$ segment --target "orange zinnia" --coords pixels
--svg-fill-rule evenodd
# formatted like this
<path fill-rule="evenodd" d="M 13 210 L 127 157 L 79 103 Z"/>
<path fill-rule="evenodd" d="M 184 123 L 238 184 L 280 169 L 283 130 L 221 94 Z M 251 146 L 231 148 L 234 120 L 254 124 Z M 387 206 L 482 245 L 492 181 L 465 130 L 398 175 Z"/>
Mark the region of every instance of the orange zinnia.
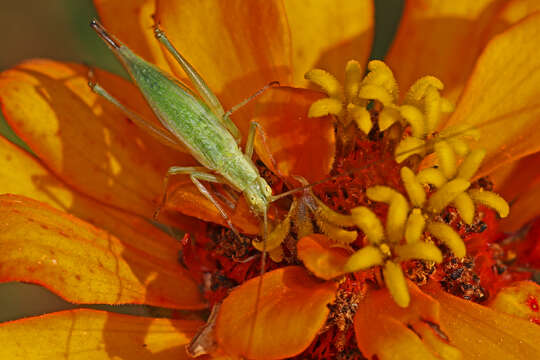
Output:
<path fill-rule="evenodd" d="M 436 269 L 415 271 L 414 266 L 431 266 L 428 262 L 407 262 L 408 276 L 426 276 L 408 281 L 408 307 L 403 307 L 403 291 L 376 287 L 383 282 L 378 271 L 368 270 L 342 276 L 353 243 L 335 248 L 323 234 L 303 237 L 298 244 L 284 244 L 285 250 L 297 250 L 308 271 L 293 254 L 276 254 L 264 279 L 256 323 L 253 318 L 258 280 L 259 258 L 252 256 L 248 237 L 233 238 L 225 227 L 203 223 L 225 224 L 217 210 L 187 181 L 176 182 L 162 222 L 193 232 L 180 244 L 146 220 L 159 203 L 163 176 L 169 166 L 197 164 L 191 156 L 165 147 L 137 127 L 116 108 L 90 91 L 85 66 L 34 59 L 0 74 L 0 99 L 5 117 L 18 135 L 27 143 L 37 158 L 1 138 L 0 151 L 4 160 L 0 198 L 1 280 L 39 283 L 75 304 L 143 304 L 182 310 L 199 310 L 223 302 L 214 321 L 193 339 L 203 322 L 182 312 L 176 319 L 154 319 L 81 309 L 10 322 L 0 327 L 1 356 L 12 359 L 71 357 L 90 358 L 185 358 L 187 343 L 191 353 L 209 353 L 216 357 L 289 358 L 337 358 L 341 356 L 391 358 L 534 358 L 540 351 L 538 287 L 531 282 L 508 283 L 521 277 L 514 271 L 503 272 L 501 258 L 527 252 L 526 264 L 538 265 L 538 230 L 534 226 L 520 249 L 496 244 L 498 222 L 492 210 L 483 210 L 489 231 L 480 237 L 467 232 L 466 244 L 476 263 L 469 265 L 445 253 L 449 260 Z M 228 1 L 95 1 L 103 23 L 135 52 L 183 80 L 185 76 L 160 47 L 152 35 L 153 15 L 180 51 L 205 78 L 227 109 L 270 81 L 297 86 L 271 89 L 257 102 L 235 113 L 234 119 L 244 135 L 252 117 L 262 124 L 265 135 L 255 143 L 259 159 L 275 174 L 273 187 L 294 184 L 293 176 L 300 175 L 312 183 L 356 163 L 340 145 L 335 165 L 335 130 L 330 117 L 308 118 L 308 112 L 324 95 L 305 88 L 304 72 L 316 67 L 339 75 L 348 59 L 359 59 L 359 67 L 365 68 L 371 44 L 373 5 L 367 0 L 350 2 L 320 1 L 308 7 L 295 0 L 254 2 Z M 466 124 L 481 130 L 480 146 L 487 151 L 480 175 L 492 174 L 499 192 L 512 202 L 511 215 L 500 223 L 503 230 L 517 230 L 539 214 L 540 187 L 538 182 L 540 59 L 536 52 L 540 36 L 540 15 L 536 1 L 408 1 L 402 23 L 387 59 L 401 87 L 408 89 L 418 77 L 432 73 L 445 83 L 444 95 L 458 105 L 443 127 Z M 403 191 L 396 162 L 381 155 L 381 141 L 364 137 L 366 145 L 351 152 L 365 151 L 374 164 L 359 169 L 367 180 L 360 186 L 386 185 Z M 133 85 L 106 72 L 96 71 L 99 82 L 125 104 L 152 120 L 152 113 Z M 322 184 L 314 192 L 338 210 L 349 210 L 368 201 L 365 197 L 355 204 L 343 193 L 359 183 L 343 184 L 336 177 L 331 185 Z M 260 226 L 241 201 L 233 215 L 233 223 L 245 234 L 257 234 Z M 383 101 L 375 97 L 370 114 L 381 114 Z M 483 306 L 448 293 L 479 300 L 489 296 L 489 306 Z M 342 197 L 325 196 L 333 185 Z M 372 200 L 388 189 L 380 189 L 367 196 Z M 376 215 L 386 214 L 386 207 L 374 208 Z M 182 250 L 183 267 L 176 257 Z M 121 22 L 119 14 L 130 14 Z"/>

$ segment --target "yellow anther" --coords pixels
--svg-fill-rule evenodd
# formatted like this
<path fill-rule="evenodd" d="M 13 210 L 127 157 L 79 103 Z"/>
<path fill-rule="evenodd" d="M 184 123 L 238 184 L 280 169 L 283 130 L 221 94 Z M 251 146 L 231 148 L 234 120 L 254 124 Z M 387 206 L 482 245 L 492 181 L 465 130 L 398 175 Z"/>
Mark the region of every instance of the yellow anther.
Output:
<path fill-rule="evenodd" d="M 370 244 L 379 244 L 384 238 L 384 234 L 383 227 L 381 222 L 378 218 L 371 210 L 366 207 L 358 207 L 351 210 L 351 214 L 357 226 L 366 236 Z"/>
<path fill-rule="evenodd" d="M 417 259 L 431 261 L 438 263 L 442 263 L 442 254 L 440 250 L 434 244 L 423 242 L 417 242 L 408 244 L 396 247 L 394 251 L 397 256 L 397 261 L 401 262 L 413 259 Z"/>
<path fill-rule="evenodd" d="M 415 207 L 422 207 L 426 199 L 426 195 L 423 187 L 421 183 L 417 179 L 413 171 L 407 167 L 403 167 L 400 171 L 401 177 L 411 203 Z"/>
<path fill-rule="evenodd" d="M 358 93 L 358 97 L 362 99 L 376 100 L 380 101 L 383 105 L 387 106 L 392 105 L 393 99 L 390 93 L 388 93 L 386 89 L 378 85 L 366 84 L 362 85 Z"/>
<path fill-rule="evenodd" d="M 474 218 L 475 208 L 473 201 L 469 195 L 465 192 L 461 193 L 454 199 L 453 204 L 457 210 L 461 217 L 464 222 L 469 225 L 473 222 Z"/>
<path fill-rule="evenodd" d="M 428 87 L 426 90 L 424 103 L 427 131 L 430 133 L 434 131 L 437 127 L 441 118 L 441 97 L 439 92 L 440 91 L 433 87 Z"/>
<path fill-rule="evenodd" d="M 340 101 L 344 101 L 343 90 L 338 80 L 331 74 L 324 70 L 320 69 L 314 69 L 307 72 L 304 77 L 308 80 L 316 84 L 321 87 L 326 94 L 330 97 L 336 99 Z"/>
<path fill-rule="evenodd" d="M 434 194 L 432 194 L 428 201 L 428 210 L 434 213 L 438 214 L 442 212 L 460 193 L 462 193 L 469 188 L 470 184 L 469 182 L 463 179 L 455 179 L 441 186 Z"/>
<path fill-rule="evenodd" d="M 396 122 L 400 120 L 402 118 L 398 109 L 392 106 L 385 106 L 380 112 L 378 118 L 379 131 L 384 131 L 386 130 Z"/>
<path fill-rule="evenodd" d="M 345 70 L 345 92 L 347 99 L 351 100 L 357 97 L 360 86 L 362 79 L 363 71 L 359 63 L 354 60 L 350 60 L 347 64 Z"/>
<path fill-rule="evenodd" d="M 316 218 L 316 221 L 319 228 L 326 236 L 335 241 L 342 244 L 349 244 L 356 240 L 358 236 L 357 231 L 349 231 L 336 226 L 323 220 L 319 218 Z"/>
<path fill-rule="evenodd" d="M 481 189 L 474 189 L 469 191 L 469 195 L 470 195 L 474 202 L 482 204 L 492 208 L 498 212 L 499 216 L 503 218 L 509 215 L 509 206 L 507 202 L 501 197 L 497 194 L 493 192 L 489 191 L 485 191 Z"/>
<path fill-rule="evenodd" d="M 313 199 L 316 201 L 317 206 L 314 212 L 316 216 L 326 220 L 327 221 L 338 226 L 345 227 L 351 227 L 356 225 L 354 218 L 350 215 L 341 214 L 330 208 L 325 204 L 317 197 L 313 195 Z"/>
<path fill-rule="evenodd" d="M 388 244 L 384 243 L 383 243 L 379 245 L 379 249 L 383 255 L 384 256 L 387 258 L 391 256 L 392 256 L 392 252 L 390 247 Z"/>
<path fill-rule="evenodd" d="M 284 256 L 283 251 L 284 250 L 280 247 L 278 247 L 269 252 L 269 255 L 272 261 L 278 263 L 282 261 Z"/>
<path fill-rule="evenodd" d="M 477 149 L 473 151 L 466 157 L 462 163 L 459 168 L 457 177 L 462 178 L 468 180 L 472 178 L 475 174 L 480 166 L 481 163 L 485 156 L 486 151 L 482 149 Z"/>
<path fill-rule="evenodd" d="M 344 266 L 344 272 L 354 272 L 368 269 L 374 266 L 382 265 L 384 258 L 379 248 L 374 246 L 368 245 L 355 252 L 347 261 Z"/>
<path fill-rule="evenodd" d="M 444 87 L 443 83 L 435 77 L 431 76 L 424 76 L 416 81 L 410 88 L 407 93 L 405 99 L 405 103 L 409 104 L 418 105 L 420 104 L 421 100 L 425 97 L 427 89 L 432 87 L 438 90 L 442 90 Z"/>
<path fill-rule="evenodd" d="M 308 113 L 308 117 L 312 118 L 325 116 L 331 114 L 335 115 L 339 115 L 343 108 L 343 104 L 338 100 L 334 98 L 323 98 L 314 102 L 310 107 Z"/>
<path fill-rule="evenodd" d="M 252 241 L 252 245 L 258 250 L 262 252 L 264 249 L 268 252 L 270 252 L 280 246 L 280 245 L 288 234 L 289 234 L 291 226 L 290 218 L 286 217 L 283 221 L 278 224 L 270 233 L 266 242 L 266 249 L 263 241 Z"/>
<path fill-rule="evenodd" d="M 469 148 L 468 144 L 464 141 L 458 138 L 451 138 L 446 140 L 448 143 L 452 148 L 456 154 L 462 157 L 466 156 L 469 152 Z"/>
<path fill-rule="evenodd" d="M 436 168 L 426 168 L 428 169 L 421 170 L 416 176 L 419 183 L 424 184 L 429 184 L 433 185 L 438 188 L 439 188 L 445 184 L 447 180 L 446 178 L 440 170 Z"/>
<path fill-rule="evenodd" d="M 438 222 L 432 222 L 427 224 L 427 231 L 435 237 L 440 240 L 453 252 L 455 256 L 461 258 L 465 256 L 466 252 L 465 244 L 459 235 L 453 228 L 446 224 Z"/>
<path fill-rule="evenodd" d="M 381 186 L 372 186 L 366 190 L 366 194 L 369 199 L 373 201 L 389 203 L 398 192 L 392 188 L 387 186 Z"/>
<path fill-rule="evenodd" d="M 407 219 L 407 215 L 409 211 L 409 206 L 407 201 L 403 195 L 397 192 L 391 199 L 387 217 L 386 222 L 386 230 L 389 241 L 393 243 L 397 243 L 401 241 L 404 235 L 405 224 Z"/>
<path fill-rule="evenodd" d="M 411 105 L 402 105 L 400 109 L 401 116 L 409 123 L 411 127 L 412 135 L 417 138 L 423 138 L 426 133 L 426 129 L 424 116 L 420 110 L 416 107 Z"/>
<path fill-rule="evenodd" d="M 424 230 L 426 222 L 424 217 L 422 214 L 420 209 L 413 209 L 408 218 L 405 229 L 405 239 L 407 243 L 411 244 L 419 241 Z"/>
<path fill-rule="evenodd" d="M 369 112 L 365 107 L 352 104 L 347 105 L 347 109 L 350 114 L 360 130 L 367 135 L 371 129 L 373 125 L 371 120 L 371 116 Z"/>
<path fill-rule="evenodd" d="M 425 141 L 414 137 L 406 137 L 398 144 L 395 150 L 395 156 L 396 162 L 400 163 L 404 161 L 409 157 L 415 154 L 424 155 L 425 153 Z"/>
<path fill-rule="evenodd" d="M 363 84 L 369 84 L 382 86 L 395 100 L 398 94 L 398 86 L 394 76 L 391 70 L 383 61 L 377 60 L 373 60 L 368 63 L 368 68 L 370 72 L 366 75 L 363 81 Z"/>
<path fill-rule="evenodd" d="M 410 296 L 408 290 L 407 284 L 400 265 L 396 264 L 391 261 L 387 261 L 383 269 L 383 274 L 385 283 L 392 297 L 398 306 L 405 308 L 409 305 L 410 301 Z"/>
<path fill-rule="evenodd" d="M 453 150 L 449 144 L 445 141 L 438 141 L 434 146 L 440 168 L 445 177 L 449 179 L 454 177 L 457 169 L 456 165 L 456 161 L 455 154 Z"/>

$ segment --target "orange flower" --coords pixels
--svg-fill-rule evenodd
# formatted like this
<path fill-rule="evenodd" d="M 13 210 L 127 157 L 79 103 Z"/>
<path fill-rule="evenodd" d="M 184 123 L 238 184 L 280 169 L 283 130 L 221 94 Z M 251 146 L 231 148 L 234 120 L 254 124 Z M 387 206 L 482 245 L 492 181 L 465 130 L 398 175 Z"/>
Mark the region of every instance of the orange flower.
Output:
<path fill-rule="evenodd" d="M 181 267 L 176 257 L 182 246 L 145 220 L 158 204 L 167 167 L 196 164 L 190 155 L 164 147 L 87 87 L 86 67 L 45 60 L 32 60 L 0 74 L 0 99 L 6 120 L 37 157 L 0 138 L 0 151 L 5 164 L 2 168 L 0 207 L 0 242 L 2 250 L 1 280 L 39 283 L 76 304 L 143 304 L 185 310 L 204 309 L 208 304 L 200 290 L 203 278 L 217 262 L 224 268 L 226 261 L 218 253 L 201 252 L 187 237 L 184 242 L 184 260 L 195 260 Z M 199 334 L 189 350 L 215 350 L 214 355 L 284 358 L 299 355 L 327 358 L 338 355 L 319 351 L 346 348 L 355 342 L 365 356 L 413 358 L 532 358 L 540 351 L 540 328 L 526 320 L 535 314 L 521 310 L 525 303 L 534 312 L 534 306 L 519 299 L 538 298 L 538 287 L 518 285 L 493 300 L 493 309 L 451 296 L 432 281 L 421 290 L 409 281 L 410 306 L 404 309 L 395 304 L 387 289 L 367 290 L 366 280 L 379 282 L 375 270 L 356 274 L 358 282 L 319 281 L 301 266 L 284 266 L 265 274 L 255 328 L 251 327 L 259 279 L 244 282 L 225 297 L 215 328 Z M 535 50 L 540 36 L 540 18 L 535 1 L 488 1 L 408 2 L 402 23 L 387 60 L 404 90 L 424 74 L 434 74 L 446 84 L 444 95 L 458 104 L 444 126 L 470 124 L 483 132 L 479 145 L 488 151 L 480 175 L 493 173 L 501 192 L 512 200 L 512 213 L 501 225 L 514 231 L 539 214 L 539 171 L 532 164 L 538 161 L 540 62 Z M 364 69 L 371 45 L 373 5 L 369 0 L 350 2 L 320 1 L 310 7 L 293 0 L 256 2 L 224 1 L 95 1 L 103 23 L 135 52 L 183 80 L 185 76 L 152 37 L 152 13 L 179 50 L 205 78 L 227 109 L 270 81 L 305 88 L 304 72 L 318 66 L 338 75 L 348 59 L 357 59 Z M 73 310 L 7 323 L 0 327 L 1 356 L 13 359 L 69 357 L 96 358 L 184 358 L 185 348 L 202 324 L 200 320 L 140 318 L 90 310 Z M 312 182 L 326 178 L 333 167 L 335 142 L 334 129 L 328 118 L 308 118 L 309 107 L 323 96 L 315 91 L 281 87 L 264 94 L 255 113 L 254 103 L 235 113 L 234 119 L 244 135 L 254 115 L 262 122 L 265 133 L 256 143 L 256 152 L 265 165 L 286 182 L 298 174 Z M 224 225 L 222 217 L 190 182 L 179 180 L 162 221 L 194 232 L 199 240 L 210 237 L 202 220 Z M 309 237 L 299 243 L 307 268 L 310 256 L 320 265 L 310 269 L 322 279 L 334 278 L 335 273 L 322 275 L 317 270 L 330 271 L 346 260 L 341 249 L 325 249 L 324 240 L 307 243 Z M 123 103 L 152 120 L 152 113 L 133 85 L 105 72 L 97 71 L 97 80 Z M 232 216 L 234 224 L 245 234 L 258 234 L 258 223 L 241 203 Z M 329 316 L 347 330 L 353 323 L 354 331 L 324 332 Z M 256 269 L 245 269 L 244 280 L 258 270 L 257 261 L 249 263 Z M 478 246 L 483 250 L 493 239 L 481 239 Z M 215 332 L 217 345 L 205 342 Z M 363 289 L 344 289 L 362 283 Z M 323 337 L 340 333 L 341 339 Z M 494 260 L 491 251 L 483 259 Z M 345 314 L 345 305 L 355 305 Z M 119 14 L 131 14 L 120 21 Z M 357 349 L 350 355 L 360 357 Z"/>

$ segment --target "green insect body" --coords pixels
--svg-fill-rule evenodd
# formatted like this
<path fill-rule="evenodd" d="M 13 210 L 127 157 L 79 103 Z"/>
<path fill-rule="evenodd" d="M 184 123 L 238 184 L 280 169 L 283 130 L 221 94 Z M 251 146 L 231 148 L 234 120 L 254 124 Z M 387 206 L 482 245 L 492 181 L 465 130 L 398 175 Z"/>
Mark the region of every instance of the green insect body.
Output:
<path fill-rule="evenodd" d="M 141 58 L 117 40 L 112 38 L 99 23 L 93 22 L 92 25 L 113 50 L 137 85 L 163 126 L 188 149 L 192 156 L 196 159 L 206 168 L 224 178 L 226 183 L 230 185 L 236 190 L 243 193 L 252 211 L 262 217 L 266 217 L 267 210 L 272 197 L 271 188 L 258 172 L 251 159 L 241 151 L 235 138 L 224 124 L 223 120 L 218 117 L 223 111 L 213 110 L 188 89 L 169 77 L 156 67 Z M 208 93 L 209 89 L 201 89 Z M 194 69 L 188 68 L 186 72 Z"/>

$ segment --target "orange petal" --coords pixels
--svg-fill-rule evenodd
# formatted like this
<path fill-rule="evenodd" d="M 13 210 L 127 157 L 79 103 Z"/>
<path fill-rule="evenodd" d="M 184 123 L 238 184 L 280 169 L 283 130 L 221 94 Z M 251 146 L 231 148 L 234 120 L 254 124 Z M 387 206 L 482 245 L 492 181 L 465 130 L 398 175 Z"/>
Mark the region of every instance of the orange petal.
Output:
<path fill-rule="evenodd" d="M 416 322 L 425 321 L 437 323 L 439 315 L 439 305 L 433 298 L 422 292 L 413 282 L 408 282 L 409 291 L 411 296 L 410 306 L 406 308 L 399 307 L 394 301 L 386 288 L 375 291 L 370 291 L 364 301 L 360 303 L 354 319 L 355 333 L 358 346 L 364 356 L 370 358 L 376 355 L 378 359 L 435 359 L 434 354 L 422 340 L 411 328 Z"/>
<path fill-rule="evenodd" d="M 374 17 L 374 8 L 372 0 L 364 0 L 340 2 L 339 4 L 332 0 L 321 0 L 308 4 L 304 2 L 293 0 L 285 0 L 284 2 L 291 33 L 293 57 L 293 83 L 297 86 L 305 86 L 309 83 L 304 78 L 304 74 L 314 68 L 322 68 L 337 76 L 339 80 L 344 81 L 344 69 L 347 62 L 352 59 L 360 61 L 361 68 L 364 68 L 370 54 L 373 37 Z"/>
<path fill-rule="evenodd" d="M 0 192 L 20 195 L 44 202 L 53 207 L 70 213 L 113 234 L 130 246 L 160 259 L 161 267 L 168 268 L 174 273 L 182 273 L 182 269 L 178 263 L 177 254 L 181 247 L 178 241 L 173 239 L 144 219 L 104 205 L 69 188 L 51 173 L 35 158 L 17 146 L 0 137 L 0 155 L 3 165 L 0 169 Z"/>
<path fill-rule="evenodd" d="M 87 69 L 82 66 L 66 64 L 45 60 L 34 60 L 0 74 L 0 98 L 4 115 L 11 126 L 53 173 L 74 188 L 105 203 L 148 217 L 152 214 L 162 196 L 164 176 L 169 166 L 194 164 L 194 160 L 189 156 L 161 145 L 125 117 L 111 104 L 91 91 L 87 84 Z M 139 93 L 126 81 L 104 72 L 97 72 L 99 81 L 124 103 L 148 115 L 150 111 Z"/>
<path fill-rule="evenodd" d="M 227 222 L 212 203 L 197 189 L 193 183 L 188 178 L 187 182 L 182 182 L 172 187 L 169 191 L 169 197 L 166 204 L 166 209 L 178 211 L 186 215 L 195 216 L 201 220 L 208 221 L 223 225 L 228 226 Z M 218 201 L 227 212 L 233 224 L 242 232 L 246 234 L 258 234 L 260 230 L 258 219 L 253 214 L 250 210 L 243 196 L 235 204 L 235 209 L 230 211 L 228 207 L 220 201 Z"/>
<path fill-rule="evenodd" d="M 540 10 L 540 3 L 536 0 L 511 0 L 505 2 L 501 10 L 497 15 L 496 19 L 492 24 L 489 32 L 485 39 L 487 40 L 509 28 L 511 25 L 516 23 L 531 14 Z"/>
<path fill-rule="evenodd" d="M 155 12 L 155 0 L 116 1 L 112 0 L 94 0 L 94 4 L 101 20 L 110 32 L 123 42 L 132 50 L 137 54 L 146 60 L 157 65 L 161 68 L 170 72 L 170 68 L 163 53 L 159 42 L 155 37 L 153 31 L 154 21 L 152 17 Z"/>
<path fill-rule="evenodd" d="M 257 289 L 261 278 L 254 278 L 234 289 L 224 301 L 221 307 L 216 326 L 216 333 L 218 344 L 226 353 L 242 355 L 248 358 L 265 358 L 269 359 L 290 357 L 298 354 L 307 348 L 325 322 L 329 311 L 327 304 L 333 301 L 338 286 L 332 282 L 319 282 L 308 274 L 301 266 L 291 266 L 272 271 L 264 275 L 259 306 L 259 311 L 255 314 Z M 254 315 L 256 319 L 256 324 L 253 328 Z"/>
<path fill-rule="evenodd" d="M 419 78 L 425 75 L 432 75 L 442 80 L 445 86 L 444 95 L 452 100 L 456 100 L 471 71 L 478 56 L 485 43 L 485 30 L 500 9 L 502 1 L 498 0 L 480 0 L 476 1 L 464 0 L 444 1 L 417 0 L 407 1 L 399 28 L 393 44 L 387 56 L 387 63 L 392 68 L 403 93 Z"/>
<path fill-rule="evenodd" d="M 540 40 L 540 13 L 529 17 L 490 41 L 477 63 L 461 99 L 447 125 L 460 125 L 480 128 L 482 136 L 477 146 L 487 150 L 487 155 L 477 176 L 487 173 L 509 161 L 515 160 L 540 150 L 540 120 L 540 99 L 538 95 L 540 88 L 540 58 L 537 54 L 537 44 Z"/>
<path fill-rule="evenodd" d="M 464 359 L 532 359 L 537 358 L 540 353 L 540 327 L 525 320 L 493 310 L 487 307 L 479 305 L 470 301 L 463 300 L 447 293 L 438 286 L 432 286 L 429 291 L 432 296 L 439 301 L 442 309 L 439 324 L 441 329 L 458 348 L 462 351 Z"/>
<path fill-rule="evenodd" d="M 501 220 L 500 224 L 503 231 L 515 231 L 521 228 L 525 224 L 536 216 L 540 214 L 540 152 L 527 156 L 506 166 L 497 168 L 494 172 L 490 174 L 490 178 L 494 183 L 496 192 L 511 204 L 509 216 Z"/>
<path fill-rule="evenodd" d="M 175 272 L 172 266 L 162 268 L 162 260 L 138 249 L 123 243 L 114 236 L 89 224 L 37 201 L 14 195 L 1 195 L 0 200 L 0 241 L 2 245 L 0 268 L 0 278 L 1 282 L 16 281 L 34 282 L 45 286 L 68 301 L 76 303 L 133 304 L 143 304 L 179 308 L 200 308 L 204 306 L 196 283 L 183 272 Z"/>
<path fill-rule="evenodd" d="M 175 1 L 166 0 L 157 2 L 156 16 L 163 29 L 181 54 L 188 60 L 205 80 L 210 88 L 217 94 L 225 108 L 229 109 L 243 100 L 271 81 L 288 82 L 290 77 L 290 43 L 288 26 L 282 3 L 277 0 L 246 2 L 241 0 L 221 1 L 217 0 L 197 1 Z M 243 134 L 247 136 L 248 124 L 253 105 L 239 111 L 233 117 Z M 174 72 L 180 77 L 186 78 L 182 69 L 168 56 Z"/>
<path fill-rule="evenodd" d="M 92 310 L 81 309 L 59 312 L 5 323 L 0 326 L 0 358 L 15 360 L 40 359 L 155 359 L 189 359 L 184 348 L 201 325 L 200 321 L 186 320 L 154 319 L 136 316 L 131 316 Z"/>
<path fill-rule="evenodd" d="M 342 248 L 331 247 L 332 243 L 330 239 L 323 235 L 314 234 L 303 238 L 297 243 L 297 254 L 299 259 L 303 261 L 306 268 L 316 275 L 318 277 L 322 279 L 329 280 L 340 275 L 344 274 L 343 268 L 345 264 L 350 256 L 349 252 Z"/>
<path fill-rule="evenodd" d="M 500 290 L 492 301 L 490 302 L 489 307 L 495 310 L 519 317 L 525 319 L 538 325 L 540 325 L 540 307 L 539 303 L 540 299 L 540 285 L 537 284 L 531 281 L 521 281 Z"/>
<path fill-rule="evenodd" d="M 255 140 L 255 148 L 262 161 L 275 173 L 284 177 L 295 175 L 301 175 L 311 182 L 325 178 L 331 170 L 335 154 L 335 137 L 332 117 L 311 118 L 307 117 L 309 107 L 316 100 L 322 97 L 320 93 L 308 90 L 284 87 L 271 89 L 259 99 L 254 120 L 260 124 L 261 128 Z"/>

